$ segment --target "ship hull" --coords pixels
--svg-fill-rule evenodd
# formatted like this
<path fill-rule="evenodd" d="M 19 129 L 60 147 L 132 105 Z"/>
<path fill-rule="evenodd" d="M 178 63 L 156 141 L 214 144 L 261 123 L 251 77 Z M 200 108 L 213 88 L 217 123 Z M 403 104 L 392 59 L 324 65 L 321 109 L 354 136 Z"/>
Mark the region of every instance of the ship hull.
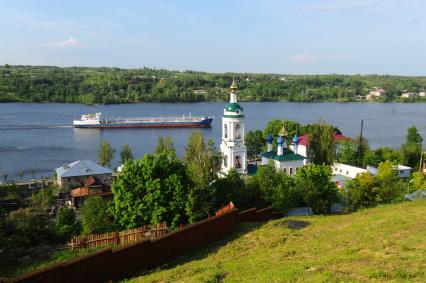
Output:
<path fill-rule="evenodd" d="M 86 128 L 109 129 L 132 128 L 183 128 L 206 127 L 210 127 L 212 122 L 213 118 L 208 118 L 203 120 L 194 122 L 169 122 L 171 121 L 163 122 L 156 122 L 148 123 L 150 122 L 132 123 L 115 123 L 93 124 L 88 124 L 74 125 L 75 128 Z"/>

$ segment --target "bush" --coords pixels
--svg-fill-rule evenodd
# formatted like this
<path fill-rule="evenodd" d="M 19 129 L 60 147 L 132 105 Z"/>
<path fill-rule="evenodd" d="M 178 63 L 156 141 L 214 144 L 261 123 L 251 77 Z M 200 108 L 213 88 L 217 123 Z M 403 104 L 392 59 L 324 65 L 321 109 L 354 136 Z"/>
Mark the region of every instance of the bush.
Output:
<path fill-rule="evenodd" d="M 81 219 L 83 231 L 84 234 L 101 233 L 113 230 L 113 225 L 111 224 L 109 215 L 107 210 L 108 208 L 108 202 L 99 196 L 94 196 L 86 199 L 85 203 L 83 205 L 80 210 Z"/>
<path fill-rule="evenodd" d="M 66 207 L 62 207 L 58 212 L 56 216 L 56 232 L 58 236 L 62 241 L 66 241 L 68 240 L 73 236 L 78 234 L 80 229 L 79 225 L 80 224 L 76 222 L 76 219 L 74 211 Z"/>
<path fill-rule="evenodd" d="M 377 182 L 374 177 L 374 176 L 367 172 L 357 175 L 353 180 L 348 183 L 348 191 L 349 201 L 352 207 L 355 209 L 374 206 L 380 201 L 379 194 L 379 188 Z"/>
<path fill-rule="evenodd" d="M 331 181 L 331 170 L 329 165 L 318 165 L 312 164 L 298 169 L 295 178 L 295 185 L 298 192 L 299 193 L 304 205 L 311 207 L 314 213 L 327 213 L 333 203 L 337 202 L 340 198 L 335 183 Z"/>

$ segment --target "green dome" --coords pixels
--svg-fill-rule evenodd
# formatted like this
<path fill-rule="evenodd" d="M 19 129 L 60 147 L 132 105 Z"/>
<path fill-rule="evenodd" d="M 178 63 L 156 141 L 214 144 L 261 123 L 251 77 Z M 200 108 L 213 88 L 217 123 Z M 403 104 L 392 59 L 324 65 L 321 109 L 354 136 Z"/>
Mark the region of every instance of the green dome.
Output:
<path fill-rule="evenodd" d="M 237 112 L 237 110 L 239 110 L 238 113 L 243 111 L 243 108 L 237 103 L 228 103 L 228 105 L 226 107 L 226 111 L 231 112 Z"/>

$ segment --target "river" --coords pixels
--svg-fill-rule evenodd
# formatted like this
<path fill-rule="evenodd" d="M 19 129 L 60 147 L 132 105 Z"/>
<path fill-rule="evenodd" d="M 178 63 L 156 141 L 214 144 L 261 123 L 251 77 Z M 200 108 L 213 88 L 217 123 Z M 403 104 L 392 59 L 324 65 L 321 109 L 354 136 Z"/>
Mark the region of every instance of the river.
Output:
<path fill-rule="evenodd" d="M 148 116 L 178 116 L 191 114 L 195 116 L 215 116 L 212 127 L 200 129 L 206 138 L 212 138 L 219 147 L 221 136 L 221 117 L 225 103 L 149 103 L 87 106 L 78 104 L 30 103 L 2 103 L 0 107 L 0 173 L 8 176 L 8 180 L 20 180 L 18 172 L 24 172 L 23 179 L 30 179 L 34 176 L 39 177 L 50 177 L 54 169 L 66 163 L 81 159 L 97 160 L 99 142 L 106 139 L 116 150 L 113 167 L 119 166 L 119 153 L 123 144 L 127 143 L 131 146 L 135 158 L 154 151 L 158 136 L 171 135 L 178 155 L 182 156 L 188 137 L 193 129 L 75 129 L 71 126 L 74 119 L 85 113 L 100 112 L 109 116 L 135 117 Z M 301 123 L 312 123 L 321 119 L 338 127 L 346 136 L 353 137 L 359 135 L 361 119 L 364 119 L 364 135 L 369 141 L 371 147 L 387 146 L 398 149 L 404 141 L 408 126 L 415 125 L 423 137 L 426 138 L 426 104 L 380 103 L 296 103 L 278 102 L 246 103 L 242 102 L 246 117 L 246 130 L 263 129 L 268 121 L 274 118 L 295 120 Z"/>

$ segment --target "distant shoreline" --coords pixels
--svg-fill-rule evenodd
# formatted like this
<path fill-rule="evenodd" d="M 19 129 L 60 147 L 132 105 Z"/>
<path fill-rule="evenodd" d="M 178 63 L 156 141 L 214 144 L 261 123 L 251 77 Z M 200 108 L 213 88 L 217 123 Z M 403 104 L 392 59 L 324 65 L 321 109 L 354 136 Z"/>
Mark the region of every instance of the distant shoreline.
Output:
<path fill-rule="evenodd" d="M 21 66 L 1 65 L 0 70 L 0 103 L 11 102 L 38 103 L 75 103 L 91 105 L 97 104 L 101 105 L 131 103 L 182 103 L 205 102 L 228 102 L 229 87 L 233 79 L 237 81 L 239 92 L 238 97 L 241 102 L 342 102 L 399 102 L 403 103 L 426 102 L 426 77 L 414 76 L 368 75 L 339 75 L 335 74 L 321 75 L 252 74 L 248 73 L 211 73 L 192 71 L 176 71 L 150 68 L 132 69 L 81 67 Z"/>

